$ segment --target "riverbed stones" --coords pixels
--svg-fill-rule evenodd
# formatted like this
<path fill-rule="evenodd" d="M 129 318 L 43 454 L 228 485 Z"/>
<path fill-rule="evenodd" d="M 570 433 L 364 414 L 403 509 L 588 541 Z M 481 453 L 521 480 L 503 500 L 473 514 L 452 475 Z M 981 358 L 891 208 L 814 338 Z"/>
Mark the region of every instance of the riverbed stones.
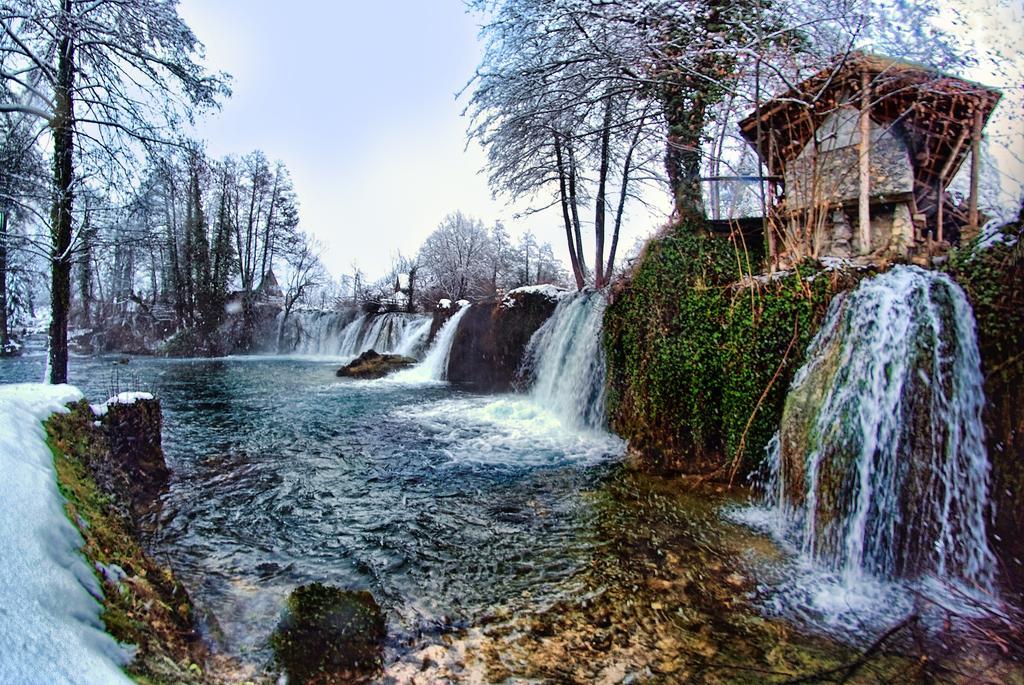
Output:
<path fill-rule="evenodd" d="M 381 354 L 372 349 L 367 351 L 345 366 L 340 368 L 335 374 L 339 377 L 348 377 L 362 379 L 374 379 L 381 378 L 395 371 L 415 365 L 416 360 L 410 357 L 394 354 Z"/>
<path fill-rule="evenodd" d="M 296 587 L 287 600 L 285 611 L 270 641 L 278 662 L 292 683 L 348 683 L 365 682 L 378 672 L 382 663 L 382 651 L 386 628 L 383 612 L 370 592 L 365 590 L 347 590 L 319 583 Z"/>

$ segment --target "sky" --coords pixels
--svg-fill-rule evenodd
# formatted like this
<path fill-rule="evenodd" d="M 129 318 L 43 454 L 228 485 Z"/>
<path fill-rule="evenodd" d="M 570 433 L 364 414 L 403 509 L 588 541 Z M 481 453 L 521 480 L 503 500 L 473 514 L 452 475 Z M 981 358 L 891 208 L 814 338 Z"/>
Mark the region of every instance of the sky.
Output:
<path fill-rule="evenodd" d="M 204 117 L 194 133 L 206 141 L 210 155 L 243 154 L 259 147 L 272 159 L 281 159 L 291 171 L 300 204 L 301 227 L 324 243 L 323 261 L 334 277 L 351 272 L 354 263 L 372 279 L 385 274 L 398 251 L 411 256 L 446 214 L 459 210 L 491 224 L 500 219 L 514 236 L 530 229 L 543 241 L 551 241 L 557 255 L 568 262 L 560 216 L 555 210 L 525 217 L 492 196 L 485 179 L 483 150 L 466 140 L 465 97 L 455 98 L 472 76 L 482 54 L 477 17 L 467 13 L 461 0 L 392 0 L 386 3 L 345 0 L 181 0 L 180 13 L 206 47 L 207 67 L 232 74 L 233 96 L 225 101 L 221 111 Z M 944 4 L 969 18 L 970 43 L 980 58 L 990 48 L 1014 55 L 1019 77 L 1024 7 L 1018 0 L 1009 0 L 998 13 L 982 9 L 1000 0 L 946 0 Z M 1024 172 L 1024 154 L 1020 154 L 1020 86 L 1001 105 L 1007 119 L 1017 114 L 1013 130 L 996 131 L 992 121 L 986 133 L 1011 151 L 999 154 L 1008 196 L 1018 197 Z M 633 209 L 624 223 L 620 255 L 664 222 L 670 207 L 666 195 L 653 193 L 654 210 Z M 998 86 L 987 59 L 965 76 Z"/>
<path fill-rule="evenodd" d="M 530 229 L 543 241 L 551 241 L 557 255 L 567 261 L 560 215 L 553 212 L 517 219 L 516 210 L 493 198 L 482 173 L 486 156 L 477 144 L 466 145 L 467 119 L 461 116 L 467 99 L 455 97 L 472 76 L 482 54 L 477 18 L 466 13 L 461 0 L 394 0 L 388 3 L 302 0 L 182 0 L 179 12 L 206 47 L 207 67 L 231 73 L 233 94 L 218 113 L 206 116 L 196 130 L 214 157 L 262 149 L 270 159 L 282 159 L 292 174 L 300 204 L 301 227 L 325 243 L 324 262 L 334 277 L 351 271 L 353 261 L 371 278 L 386 274 L 397 251 L 411 256 L 447 213 L 460 210 L 491 224 L 500 218 L 513 236 Z M 666 214 L 639 212 L 626 228 L 620 244 L 627 248 L 663 221 Z"/>

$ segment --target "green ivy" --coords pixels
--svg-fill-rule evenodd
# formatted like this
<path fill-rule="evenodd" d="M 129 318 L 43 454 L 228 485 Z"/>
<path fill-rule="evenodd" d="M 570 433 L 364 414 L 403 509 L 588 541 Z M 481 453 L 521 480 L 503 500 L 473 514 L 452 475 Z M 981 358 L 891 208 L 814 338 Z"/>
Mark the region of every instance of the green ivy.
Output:
<path fill-rule="evenodd" d="M 964 289 L 971 303 L 977 324 L 979 349 L 985 380 L 985 418 L 988 453 L 992 465 L 990 490 L 993 502 L 992 537 L 996 554 L 1007 562 L 1003 565 L 1009 586 L 1018 588 L 1017 596 L 1024 602 L 1024 568 L 1007 560 L 1024 558 L 1024 537 L 1017 533 L 1024 528 L 1024 350 L 1024 208 L 1018 220 L 999 229 L 1000 238 L 982 244 L 976 241 L 957 251 L 950 260 L 948 271 Z"/>
<path fill-rule="evenodd" d="M 683 226 L 649 243 L 629 280 L 619 286 L 605 317 L 605 345 L 609 369 L 609 413 L 613 426 L 653 468 L 700 473 L 717 468 L 739 454 L 746 469 L 754 465 L 777 427 L 788 385 L 833 295 L 851 284 L 848 278 L 808 268 L 765 284 L 740 283 L 747 258 L 730 242 L 720 237 L 704 237 Z M 761 264 L 762 256 L 753 254 L 749 263 Z"/>
<path fill-rule="evenodd" d="M 998 238 L 988 240 L 986 246 L 976 241 L 955 252 L 947 270 L 964 289 L 973 308 L 977 324 L 979 345 L 987 374 L 999 374 L 1003 379 L 1020 378 L 1024 373 L 1024 357 L 1021 353 L 1024 342 L 1024 206 L 1017 222 L 1005 225 L 998 230 Z"/>

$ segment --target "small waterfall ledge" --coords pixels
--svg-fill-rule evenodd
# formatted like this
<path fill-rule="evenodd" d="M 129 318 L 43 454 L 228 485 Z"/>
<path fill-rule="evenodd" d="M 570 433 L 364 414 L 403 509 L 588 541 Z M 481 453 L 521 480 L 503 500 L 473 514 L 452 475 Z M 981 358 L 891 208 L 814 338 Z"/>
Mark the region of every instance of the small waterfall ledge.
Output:
<path fill-rule="evenodd" d="M 388 353 L 417 357 L 422 354 L 430 328 L 431 316 L 401 313 L 358 314 L 350 310 L 339 312 L 296 312 L 289 318 L 295 320 L 288 325 L 294 328 L 292 352 L 305 355 L 341 357 L 355 357 L 371 349 L 383 354 Z"/>
<path fill-rule="evenodd" d="M 605 396 L 606 364 L 602 342 L 603 317 L 607 304 L 606 295 L 600 291 L 578 293 L 560 300 L 553 314 L 533 335 L 525 352 L 521 375 L 531 382 L 530 396 L 532 400 L 549 409 L 572 427 L 599 430 L 606 429 Z"/>
<path fill-rule="evenodd" d="M 903 266 L 862 282 L 856 289 L 833 299 L 822 327 L 807 349 L 807 361 L 792 381 L 779 432 L 767 449 L 766 509 L 738 513 L 738 519 L 764 525 L 803 558 L 805 566 L 830 575 L 838 585 L 818 596 L 820 609 L 850 588 L 893 581 L 928 584 L 939 592 L 952 585 L 994 593 L 995 559 L 985 536 L 990 467 L 985 448 L 982 419 L 984 399 L 974 317 L 963 291 L 944 274 Z M 838 611 L 851 609 L 845 599 L 832 608 Z"/>
<path fill-rule="evenodd" d="M 449 359 L 451 354 L 452 345 L 460 322 L 471 306 L 467 303 L 448 319 L 438 331 L 433 344 L 422 361 L 413 368 L 396 373 L 391 378 L 396 381 L 405 382 L 424 382 L 443 381 L 447 380 Z M 420 326 L 424 337 L 429 333 L 430 320 Z"/>

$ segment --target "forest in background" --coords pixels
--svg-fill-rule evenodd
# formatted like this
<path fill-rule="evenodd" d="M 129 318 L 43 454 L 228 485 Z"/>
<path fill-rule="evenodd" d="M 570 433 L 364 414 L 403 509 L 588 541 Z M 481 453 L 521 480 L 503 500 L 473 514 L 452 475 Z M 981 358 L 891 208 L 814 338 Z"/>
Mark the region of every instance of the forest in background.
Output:
<path fill-rule="evenodd" d="M 230 96 L 230 76 L 206 68 L 201 44 L 179 15 L 175 0 L 133 1 L 9 0 L 0 4 L 0 123 L 3 133 L 0 191 L 0 335 L 7 350 L 11 332 L 26 328 L 35 313 L 48 312 L 52 380 L 65 380 L 68 330 L 76 326 L 108 326 L 141 309 L 171 330 L 208 335 L 238 303 L 244 313 L 271 290 L 284 309 L 387 298 L 400 272 L 418 277 L 419 300 L 483 296 L 514 285 L 567 280 L 543 237 L 523 236 L 514 246 L 503 226 L 488 227 L 457 213 L 447 217 L 414 257 L 395 256 L 395 272 L 373 280 L 354 266 L 350 275 L 325 274 L 311 232 L 326 228 L 299 226 L 297 197 L 284 162 L 270 162 L 261 152 L 213 161 L 186 134 L 190 123 Z M 629 206 L 666 189 L 673 199 L 673 224 L 689 217 L 728 218 L 738 211 L 762 211 L 769 203 L 762 165 L 736 131 L 737 120 L 766 99 L 860 48 L 922 63 L 952 73 L 980 63 L 998 65 L 1012 82 L 1013 60 L 991 48 L 983 53 L 936 22 L 941 8 L 922 1 L 829 0 L 818 3 L 719 2 L 714 0 L 620 2 L 579 0 L 473 0 L 466 5 L 483 21 L 484 58 L 465 90 L 470 137 L 485 147 L 492 190 L 535 211 L 557 208 L 570 262 L 569 283 L 604 287 L 622 260 L 618 237 Z M 999 177 L 989 173 L 989 210 L 999 192 Z"/>

